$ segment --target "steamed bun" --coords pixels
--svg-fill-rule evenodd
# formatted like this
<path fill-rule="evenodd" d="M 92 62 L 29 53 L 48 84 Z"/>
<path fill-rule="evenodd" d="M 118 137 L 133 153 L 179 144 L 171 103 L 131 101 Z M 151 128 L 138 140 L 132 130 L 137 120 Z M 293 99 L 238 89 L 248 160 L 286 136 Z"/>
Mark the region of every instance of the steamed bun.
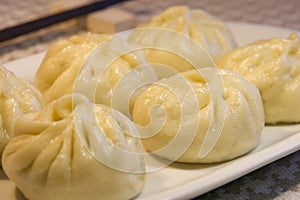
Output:
<path fill-rule="evenodd" d="M 38 70 L 35 77 L 35 85 L 44 95 L 46 102 L 50 102 L 64 95 L 74 92 L 78 92 L 75 85 L 81 73 L 87 68 L 91 68 L 88 74 L 81 78 L 87 81 L 90 83 L 98 84 L 98 87 L 85 87 L 79 92 L 94 94 L 91 100 L 95 102 L 107 105 L 111 105 L 114 88 L 123 77 L 130 71 L 134 71 L 137 66 L 144 64 L 145 60 L 142 54 L 129 53 L 121 54 L 120 52 L 127 48 L 131 48 L 129 44 L 120 38 L 113 36 L 87 33 L 85 34 L 75 35 L 66 40 L 59 41 L 49 49 Z M 137 81 L 135 82 L 132 81 L 125 84 L 129 85 L 138 84 L 138 80 L 141 82 L 149 77 L 156 79 L 155 73 L 151 71 L 151 66 L 147 69 L 138 71 L 135 73 L 131 73 L 132 79 Z M 109 57 L 113 59 L 110 63 L 105 63 Z M 101 69 L 105 68 L 102 74 Z"/>
<path fill-rule="evenodd" d="M 299 38 L 296 34 L 292 34 L 287 38 L 276 38 L 265 40 L 257 41 L 245 46 L 236 49 L 224 55 L 217 63 L 217 67 L 236 71 L 241 74 L 243 77 L 257 86 L 261 94 L 263 102 L 266 120 L 266 123 L 272 124 L 282 122 L 286 123 L 295 122 L 300 122 L 300 108 L 298 104 L 300 97 L 300 43 Z"/>
<path fill-rule="evenodd" d="M 53 45 L 47 52 L 41 63 L 35 76 L 35 86 L 41 91 L 45 98 L 46 103 L 56 99 L 61 96 L 72 93 L 73 89 L 72 85 L 76 77 L 76 76 L 88 55 L 88 53 L 100 43 L 109 37 L 108 35 L 104 35 L 92 34 L 89 33 L 85 34 L 81 34 L 72 36 L 68 39 L 60 40 Z"/>
<path fill-rule="evenodd" d="M 47 105 L 43 110 L 37 113 L 25 115 L 19 118 L 15 126 L 17 136 L 7 145 L 2 158 L 3 164 L 3 168 L 10 179 L 14 181 L 17 187 L 22 191 L 26 198 L 33 200 L 78 200 L 87 199 L 91 200 L 108 199 L 127 199 L 131 198 L 141 191 L 145 182 L 145 167 L 143 157 L 139 153 L 142 151 L 140 142 L 136 137 L 134 127 L 125 116 L 107 106 L 98 104 L 93 104 L 88 101 L 86 97 L 80 94 L 74 94 L 61 97 Z"/>
<path fill-rule="evenodd" d="M 135 30 L 129 38 L 129 40 L 143 46 L 150 46 L 155 48 L 147 50 L 147 58 L 150 63 L 159 63 L 170 67 L 180 72 L 188 70 L 194 69 L 193 64 L 188 61 L 189 54 L 195 54 L 200 57 L 204 57 L 200 63 L 206 66 L 204 62 L 205 62 L 207 54 L 214 60 L 216 60 L 225 53 L 237 47 L 235 39 L 233 35 L 227 26 L 219 20 L 199 9 L 190 9 L 185 6 L 175 6 L 169 8 L 159 15 L 154 17 L 150 22 L 139 26 L 140 29 Z M 192 41 L 196 41 L 196 43 L 207 51 L 205 56 L 199 54 L 195 47 L 191 46 L 191 42 L 186 42 L 181 38 L 186 37 Z M 161 43 L 168 43 L 166 44 L 173 47 L 172 52 L 171 52 L 163 47 L 159 48 Z M 170 30 L 184 34 L 183 36 L 178 37 L 166 30 Z M 184 52 L 188 52 L 186 57 L 184 56 Z M 150 29 L 154 27 L 157 31 Z M 144 27 L 147 30 L 143 31 Z"/>
<path fill-rule="evenodd" d="M 195 70 L 187 71 L 169 78 L 163 79 L 151 85 L 138 96 L 135 102 L 132 114 L 134 122 L 141 127 L 141 134 L 145 130 L 148 134 L 142 136 L 142 142 L 148 151 L 167 159 L 180 162 L 203 163 L 219 162 L 235 158 L 248 152 L 254 148 L 258 143 L 264 126 L 264 115 L 262 103 L 259 92 L 255 86 L 241 77 L 240 75 L 232 71 L 222 70 L 218 71 L 213 68 L 204 68 L 198 71 Z M 200 152 L 201 147 L 203 152 L 207 151 L 206 154 Z"/>
<path fill-rule="evenodd" d="M 2 153 L 5 147 L 10 140 L 14 135 L 14 131 L 13 129 L 15 121 L 18 117 L 24 114 L 34 112 L 40 110 L 44 103 L 43 102 L 42 95 L 33 87 L 28 83 L 15 76 L 12 72 L 7 71 L 4 67 L 0 66 L 0 95 L 1 93 L 0 100 L 0 158 L 1 160 Z M 1 167 L 1 161 L 0 164 Z"/>

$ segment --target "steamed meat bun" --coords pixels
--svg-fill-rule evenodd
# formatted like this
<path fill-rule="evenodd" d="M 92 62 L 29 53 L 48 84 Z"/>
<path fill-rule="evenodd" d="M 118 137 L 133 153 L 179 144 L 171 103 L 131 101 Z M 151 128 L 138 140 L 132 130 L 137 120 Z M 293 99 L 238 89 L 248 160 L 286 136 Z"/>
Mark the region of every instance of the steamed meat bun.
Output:
<path fill-rule="evenodd" d="M 139 26 L 140 29 L 136 29 L 129 38 L 129 40 L 143 46 L 155 47 L 147 51 L 147 58 L 150 63 L 159 63 L 170 67 L 180 72 L 193 69 L 195 67 L 188 61 L 189 54 L 195 54 L 200 57 L 203 56 L 198 53 L 194 52 L 198 50 L 192 46 L 192 41 L 194 41 L 202 48 L 206 49 L 207 53 L 214 60 L 216 60 L 225 53 L 237 47 L 235 39 L 233 35 L 227 26 L 219 20 L 199 9 L 190 9 L 185 6 L 177 6 L 169 8 L 159 15 L 154 17 L 150 22 Z M 166 49 L 159 43 L 165 43 L 173 48 L 172 50 Z M 182 38 L 183 36 L 191 40 L 189 42 L 185 42 Z M 184 34 L 182 37 L 177 37 L 175 32 Z M 203 63 L 206 60 L 205 55 L 201 62 L 204 66 L 208 66 Z M 186 57 L 183 53 L 188 52 Z M 152 30 L 151 28 L 156 28 Z M 170 32 L 171 29 L 173 33 Z"/>
<path fill-rule="evenodd" d="M 2 153 L 5 147 L 10 140 L 14 135 L 14 131 L 13 129 L 15 121 L 18 117 L 24 114 L 34 112 L 40 110 L 44 103 L 43 102 L 42 95 L 33 87 L 28 83 L 15 76 L 12 72 L 7 71 L 4 67 L 0 66 L 0 86 L 1 84 L 0 92 L 1 96 L 0 97 L 0 158 L 1 160 Z M 1 161 L 0 164 L 1 167 Z"/>
<path fill-rule="evenodd" d="M 258 143 L 264 126 L 264 115 L 262 103 L 259 92 L 255 86 L 241 77 L 240 75 L 232 71 L 222 70 L 218 71 L 213 68 L 205 68 L 198 71 L 194 70 L 188 71 L 159 81 L 151 85 L 138 96 L 135 102 L 132 114 L 134 122 L 147 134 L 142 135 L 142 141 L 146 150 L 167 159 L 180 162 L 199 163 L 208 163 L 224 161 L 235 158 L 248 152 L 254 148 Z"/>
<path fill-rule="evenodd" d="M 94 48 L 101 42 L 110 37 L 108 35 L 88 34 L 84 34 L 76 35 L 72 36 L 68 39 L 61 40 L 55 43 L 47 52 L 41 63 L 35 76 L 35 86 L 41 91 L 45 98 L 46 103 L 56 99 L 61 96 L 72 93 L 73 89 L 72 85 L 75 79 L 89 52 Z"/>
<path fill-rule="evenodd" d="M 122 55 L 122 51 L 130 46 L 125 40 L 119 39 L 115 36 L 86 33 L 72 36 L 68 39 L 59 41 L 49 49 L 38 70 L 35 77 L 35 85 L 44 95 L 46 102 L 50 102 L 64 95 L 74 92 L 78 92 L 75 87 L 78 78 L 85 68 L 90 68 L 90 71 L 81 79 L 90 82 L 86 84 L 94 83 L 99 85 L 96 87 L 84 87 L 80 92 L 92 94 L 91 100 L 95 102 L 107 105 L 111 105 L 114 88 L 123 77 L 127 75 L 127 73 L 136 70 L 136 73 L 131 73 L 132 80 L 137 80 L 126 83 L 129 89 L 129 85 L 139 84 L 138 81 L 142 82 L 148 78 L 156 78 L 155 72 L 151 72 L 151 67 L 144 70 L 136 69 L 134 68 L 143 64 L 145 60 L 141 54 L 127 53 Z M 105 69 L 102 74 L 101 69 Z"/>
<path fill-rule="evenodd" d="M 300 97 L 300 43 L 299 38 L 296 34 L 292 34 L 287 38 L 276 38 L 265 40 L 257 41 L 245 46 L 236 49 L 226 54 L 217 62 L 217 66 L 221 68 L 233 70 L 241 74 L 243 77 L 257 86 L 261 94 L 263 102 L 266 119 L 266 123 L 272 124 L 282 122 L 287 123 L 296 122 L 300 122 L 300 108 L 298 105 Z"/>
<path fill-rule="evenodd" d="M 23 193 L 25 197 L 31 200 L 78 200 L 87 199 L 91 200 L 108 199 L 130 199 L 141 191 L 145 182 L 145 167 L 143 157 L 139 153 L 142 151 L 140 142 L 136 137 L 135 128 L 125 116 L 105 105 L 90 103 L 85 96 L 78 94 L 74 94 L 61 97 L 47 105 L 43 110 L 37 113 L 25 115 L 18 119 L 16 123 L 16 137 L 12 139 L 5 149 L 2 160 L 4 169 L 7 175 Z"/>

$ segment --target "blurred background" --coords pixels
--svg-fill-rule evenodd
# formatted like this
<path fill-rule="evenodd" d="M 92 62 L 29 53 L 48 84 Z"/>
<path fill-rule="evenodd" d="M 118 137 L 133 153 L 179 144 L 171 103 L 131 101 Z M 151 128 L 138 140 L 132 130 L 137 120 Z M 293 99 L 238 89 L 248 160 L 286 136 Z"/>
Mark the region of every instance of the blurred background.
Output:
<path fill-rule="evenodd" d="M 269 0 L 267 1 L 255 0 L 190 0 L 186 1 L 182 0 L 131 0 L 112 6 L 114 8 L 121 9 L 131 24 L 124 28 L 129 28 L 136 24 L 148 21 L 155 15 L 159 14 L 168 7 L 176 5 L 186 5 L 192 8 L 197 8 L 202 9 L 220 19 L 226 22 L 240 22 L 264 24 L 283 27 L 300 31 L 300 0 Z M 73 20 L 39 30 L 11 40 L 0 43 L 0 63 L 4 63 L 12 60 L 46 50 L 55 40 L 83 31 L 97 31 L 87 26 L 87 22 L 92 20 L 94 22 L 98 20 L 89 19 L 89 15 L 95 15 L 101 11 L 96 12 L 77 18 Z M 54 13 L 95 2 L 95 0 L 28 0 L 24 1 L 14 0 L 0 0 L 0 30 L 43 17 Z M 133 15 L 133 19 L 129 14 L 129 13 Z M 111 14 L 115 15 L 117 11 Z M 116 16 L 121 18 L 124 16 Z"/>

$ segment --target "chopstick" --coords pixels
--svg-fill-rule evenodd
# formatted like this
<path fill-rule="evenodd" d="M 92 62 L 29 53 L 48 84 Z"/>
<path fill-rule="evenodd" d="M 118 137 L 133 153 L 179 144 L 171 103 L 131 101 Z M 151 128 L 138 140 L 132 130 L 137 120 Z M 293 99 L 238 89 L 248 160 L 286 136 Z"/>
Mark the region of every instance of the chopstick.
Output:
<path fill-rule="evenodd" d="M 12 27 L 6 28 L 2 30 L 0 30 L 0 42 L 1 42 L 32 32 L 46 27 L 69 19 L 90 13 L 91 12 L 106 8 L 115 4 L 120 3 L 124 1 L 129 1 L 127 0 L 105 0 L 103 1 L 95 2 L 90 4 L 69 10 L 55 14 L 40 18 L 36 20 L 31 21 Z"/>

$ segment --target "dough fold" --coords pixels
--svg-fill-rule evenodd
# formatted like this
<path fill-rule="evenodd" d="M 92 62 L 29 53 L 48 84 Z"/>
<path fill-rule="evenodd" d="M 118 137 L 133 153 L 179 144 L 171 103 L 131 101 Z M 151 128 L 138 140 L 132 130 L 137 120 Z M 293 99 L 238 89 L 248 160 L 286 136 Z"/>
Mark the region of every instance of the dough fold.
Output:
<path fill-rule="evenodd" d="M 241 74 L 246 79 L 256 85 L 260 92 L 262 97 L 266 119 L 266 123 L 270 124 L 283 123 L 291 123 L 300 122 L 300 108 L 298 104 L 300 97 L 300 44 L 299 37 L 294 33 L 287 38 L 275 38 L 257 41 L 242 47 L 236 49 L 226 54 L 217 62 L 217 67 L 225 69 L 233 70 Z"/>
<path fill-rule="evenodd" d="M 214 68 L 205 68 L 198 71 L 194 70 L 188 71 L 159 81 L 150 86 L 137 97 L 132 114 L 134 122 L 142 128 L 149 135 L 144 135 L 142 141 L 146 149 L 150 152 L 173 161 L 196 163 L 208 163 L 225 161 L 242 155 L 250 151 L 258 144 L 264 125 L 264 115 L 261 97 L 257 88 L 252 84 L 233 71 L 225 70 L 218 70 Z"/>
<path fill-rule="evenodd" d="M 4 152 L 2 160 L 4 169 L 8 177 L 15 182 L 16 186 L 22 191 L 26 198 L 33 200 L 78 200 L 87 199 L 91 200 L 108 199 L 128 199 L 133 197 L 141 191 L 145 183 L 145 163 L 141 154 L 142 148 L 133 125 L 127 117 L 105 105 L 95 104 L 89 102 L 86 97 L 81 94 L 65 95 L 50 103 L 41 111 L 37 113 L 25 115 L 19 118 L 15 124 L 15 128 L 17 136 L 8 144 Z"/>

